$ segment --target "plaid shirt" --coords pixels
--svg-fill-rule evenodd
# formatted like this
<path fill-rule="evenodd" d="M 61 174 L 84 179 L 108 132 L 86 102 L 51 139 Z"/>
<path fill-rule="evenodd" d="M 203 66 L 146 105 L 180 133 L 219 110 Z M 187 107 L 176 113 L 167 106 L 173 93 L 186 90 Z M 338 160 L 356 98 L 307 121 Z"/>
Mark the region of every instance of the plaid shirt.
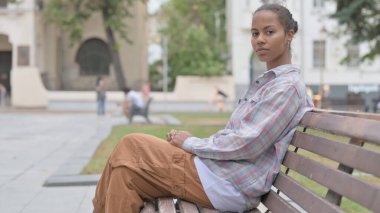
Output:
<path fill-rule="evenodd" d="M 310 110 L 313 106 L 311 99 L 307 94 L 305 86 L 299 75 L 299 69 L 293 65 L 287 64 L 275 68 L 266 72 L 257 79 L 254 83 L 249 86 L 248 90 L 237 106 L 225 128 L 208 138 L 202 138 L 191 137 L 185 140 L 183 147 L 186 150 L 197 155 L 210 170 L 220 177 L 231 182 L 234 187 L 246 197 L 247 204 L 247 208 L 252 208 L 257 206 L 262 195 L 269 191 L 274 180 L 280 169 L 280 165 L 295 131 L 297 125 L 306 111 Z"/>

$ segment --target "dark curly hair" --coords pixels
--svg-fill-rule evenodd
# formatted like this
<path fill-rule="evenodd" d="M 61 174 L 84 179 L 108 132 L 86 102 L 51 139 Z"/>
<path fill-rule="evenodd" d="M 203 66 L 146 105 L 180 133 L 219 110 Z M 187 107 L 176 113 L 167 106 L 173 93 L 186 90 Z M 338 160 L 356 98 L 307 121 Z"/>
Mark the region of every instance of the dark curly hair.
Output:
<path fill-rule="evenodd" d="M 298 25 L 297 21 L 294 20 L 291 13 L 290 12 L 287 8 L 281 5 L 277 4 L 264 4 L 256 10 L 253 14 L 254 16 L 257 12 L 267 10 L 267 11 L 271 11 L 277 14 L 279 18 L 279 20 L 283 26 L 286 32 L 293 30 L 293 31 L 295 35 L 298 30 Z"/>

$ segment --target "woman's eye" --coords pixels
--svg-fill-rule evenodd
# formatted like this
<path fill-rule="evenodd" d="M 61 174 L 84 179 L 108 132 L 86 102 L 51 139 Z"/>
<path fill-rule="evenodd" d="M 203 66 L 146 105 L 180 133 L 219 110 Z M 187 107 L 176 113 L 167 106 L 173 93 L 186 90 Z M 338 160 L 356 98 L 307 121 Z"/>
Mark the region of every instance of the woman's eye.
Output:
<path fill-rule="evenodd" d="M 257 32 L 252 32 L 252 37 L 256 37 L 254 38 L 258 37 L 259 33 Z"/>
<path fill-rule="evenodd" d="M 275 32 L 273 30 L 269 30 L 265 33 L 267 33 L 267 35 L 271 35 Z"/>

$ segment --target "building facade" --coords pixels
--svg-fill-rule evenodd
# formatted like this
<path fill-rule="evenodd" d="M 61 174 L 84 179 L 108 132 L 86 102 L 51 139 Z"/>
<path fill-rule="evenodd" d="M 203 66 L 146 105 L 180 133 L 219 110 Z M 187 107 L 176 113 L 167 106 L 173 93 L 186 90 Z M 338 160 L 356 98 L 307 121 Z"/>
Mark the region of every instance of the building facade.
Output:
<path fill-rule="evenodd" d="M 102 20 L 101 14 L 95 14 L 83 25 L 83 36 L 81 41 L 72 45 L 67 34 L 45 20 L 42 12 L 47 1 L 37 0 L 21 0 L 14 3 L 9 3 L 5 0 L 0 0 L 0 80 L 5 85 L 12 96 L 24 82 L 19 74 L 12 75 L 20 70 L 30 69 L 37 71 L 38 78 L 42 83 L 41 87 L 51 90 L 72 90 L 79 91 L 94 90 L 96 80 L 98 76 L 106 77 L 109 90 L 117 90 L 115 74 Z M 120 55 L 127 86 L 139 88 L 142 83 L 148 79 L 147 62 L 147 11 L 146 4 L 139 1 L 133 5 L 133 17 L 125 20 L 128 30 L 128 35 L 133 43 L 127 43 L 117 37 L 120 44 Z"/>
<path fill-rule="evenodd" d="M 329 18 L 329 14 L 335 12 L 336 6 L 334 1 L 318 0 L 312 0 L 308 1 L 300 0 L 284 0 L 280 1 L 272 1 L 285 5 L 292 13 L 294 18 L 298 21 L 299 29 L 292 44 L 292 62 L 301 68 L 303 77 L 306 84 L 312 88 L 314 93 L 319 93 L 324 87 L 329 89 L 328 97 L 334 99 L 344 99 L 350 94 L 360 94 L 365 100 L 365 104 L 371 110 L 373 107 L 372 99 L 380 97 L 380 57 L 371 62 L 360 63 L 358 59 L 360 54 L 365 54 L 370 46 L 364 44 L 348 47 L 345 44 L 348 38 L 344 36 L 336 37 L 332 36 L 331 33 L 336 33 L 339 26 L 336 20 Z M 258 61 L 253 53 L 250 43 L 251 35 L 250 36 L 251 19 L 253 11 L 262 5 L 263 1 L 253 0 L 227 0 L 226 10 L 228 22 L 227 21 L 228 42 L 230 49 L 231 60 L 230 67 L 236 80 L 236 85 L 237 97 L 241 96 L 248 84 L 265 70 L 265 65 Z M 348 64 L 342 64 L 341 62 L 348 52 L 354 59 Z"/>

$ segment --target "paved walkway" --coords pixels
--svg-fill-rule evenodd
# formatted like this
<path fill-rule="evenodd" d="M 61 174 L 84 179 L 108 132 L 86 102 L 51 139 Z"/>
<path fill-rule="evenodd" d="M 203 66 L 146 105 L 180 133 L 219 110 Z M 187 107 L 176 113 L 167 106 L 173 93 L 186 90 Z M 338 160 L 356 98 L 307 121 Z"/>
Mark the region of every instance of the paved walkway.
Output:
<path fill-rule="evenodd" d="M 90 113 L 62 113 L 9 111 L 0 115 L 0 212 L 5 213 L 73 213 L 92 212 L 91 200 L 94 194 L 95 186 L 80 186 L 48 187 L 44 186 L 47 180 L 54 180 L 54 176 L 62 178 L 66 174 L 68 179 L 77 173 L 88 160 L 102 139 L 108 135 L 113 125 L 127 123 L 123 117 L 111 115 L 102 117 L 98 117 Z M 158 122 L 165 122 L 171 120 L 170 116 L 153 116 L 152 120 Z"/>

